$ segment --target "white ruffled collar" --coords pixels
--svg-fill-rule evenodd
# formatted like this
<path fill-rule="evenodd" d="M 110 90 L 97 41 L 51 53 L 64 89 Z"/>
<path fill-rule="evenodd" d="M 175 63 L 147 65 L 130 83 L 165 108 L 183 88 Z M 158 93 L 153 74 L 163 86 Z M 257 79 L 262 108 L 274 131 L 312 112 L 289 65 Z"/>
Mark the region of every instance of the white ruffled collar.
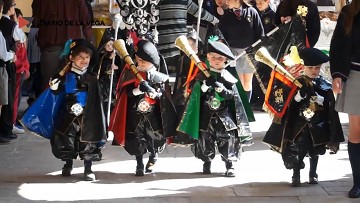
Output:
<path fill-rule="evenodd" d="M 218 73 L 222 73 L 224 70 L 224 68 L 220 69 L 217 69 L 210 67 L 210 71 Z"/>
<path fill-rule="evenodd" d="M 72 66 L 71 71 L 79 75 L 83 75 L 87 70 L 87 68 L 82 70 L 78 69 L 74 67 L 73 68 Z"/>

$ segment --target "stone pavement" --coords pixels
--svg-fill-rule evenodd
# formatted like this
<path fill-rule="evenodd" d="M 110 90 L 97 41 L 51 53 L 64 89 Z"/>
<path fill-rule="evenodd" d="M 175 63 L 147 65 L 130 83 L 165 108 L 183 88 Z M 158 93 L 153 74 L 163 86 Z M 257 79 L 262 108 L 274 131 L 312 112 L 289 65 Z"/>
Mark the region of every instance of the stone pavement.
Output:
<path fill-rule="evenodd" d="M 270 150 L 261 141 L 270 123 L 268 115 L 264 113 L 255 113 L 257 122 L 250 124 L 255 136 L 255 145 L 246 148 L 240 160 L 235 165 L 237 174 L 236 178 L 228 178 L 223 176 L 225 167 L 219 156 L 213 161 L 212 174 L 208 175 L 202 175 L 202 162 L 194 158 L 189 148 L 167 147 L 160 157 L 153 174 L 148 174 L 143 177 L 134 177 L 134 173 L 136 164 L 134 158 L 130 156 L 120 146 L 111 146 L 110 141 L 103 151 L 103 161 L 95 163 L 93 168 L 98 180 L 93 182 L 83 181 L 83 169 L 81 160 L 75 161 L 72 177 L 64 177 L 60 175 L 63 163 L 52 156 L 49 140 L 32 135 L 24 134 L 10 144 L 0 146 L 0 202 L 44 202 L 48 201 L 61 202 L 73 201 L 78 202 L 115 202 L 138 203 L 158 203 L 162 202 L 181 203 L 229 203 L 233 202 L 252 203 L 316 203 L 359 202 L 360 200 L 349 199 L 345 196 L 352 185 L 352 178 L 346 143 L 341 144 L 340 151 L 335 155 L 326 154 L 320 157 L 318 169 L 319 185 L 308 185 L 308 161 L 305 160 L 306 168 L 301 171 L 302 187 L 294 188 L 289 185 L 291 180 L 292 172 L 284 168 L 280 155 Z M 341 115 L 341 119 L 345 131 L 347 131 L 347 119 L 345 115 Z"/>

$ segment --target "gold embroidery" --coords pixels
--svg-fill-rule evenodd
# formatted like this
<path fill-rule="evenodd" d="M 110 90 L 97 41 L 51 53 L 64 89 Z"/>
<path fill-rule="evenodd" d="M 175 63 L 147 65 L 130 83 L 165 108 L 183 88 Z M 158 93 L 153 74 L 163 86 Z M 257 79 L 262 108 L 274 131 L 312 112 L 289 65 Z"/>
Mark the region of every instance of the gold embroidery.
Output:
<path fill-rule="evenodd" d="M 276 90 L 274 94 L 275 98 L 275 101 L 277 104 L 282 103 L 284 102 L 283 93 L 283 89 L 281 88 L 277 90 Z"/>
<path fill-rule="evenodd" d="M 306 7 L 307 6 L 299 5 L 297 9 L 297 14 L 301 16 L 301 17 L 305 17 L 306 16 L 308 12 L 308 8 Z"/>

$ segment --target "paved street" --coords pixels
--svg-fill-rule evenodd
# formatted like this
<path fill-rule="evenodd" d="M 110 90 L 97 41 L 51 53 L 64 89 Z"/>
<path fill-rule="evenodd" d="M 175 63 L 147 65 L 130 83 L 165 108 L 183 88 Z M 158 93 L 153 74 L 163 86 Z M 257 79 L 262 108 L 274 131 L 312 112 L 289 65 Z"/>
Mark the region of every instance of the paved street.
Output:
<path fill-rule="evenodd" d="M 189 148 L 175 148 L 170 146 L 165 149 L 155 167 L 155 173 L 145 175 L 145 177 L 134 177 L 134 173 L 136 164 L 133 158 L 126 153 L 120 146 L 112 146 L 110 141 L 103 151 L 103 161 L 95 163 L 93 168 L 98 180 L 93 182 L 83 181 L 83 169 L 81 160 L 76 160 L 72 177 L 64 177 L 60 175 L 63 163 L 52 156 L 49 140 L 28 134 L 23 134 L 9 145 L 0 145 L 1 162 L 0 169 L 0 202 L 43 202 L 48 201 L 65 202 L 69 201 L 82 202 L 106 202 L 149 203 L 169 202 L 174 203 L 229 203 L 233 202 L 250 203 L 312 203 L 359 202 L 359 200 L 351 200 L 346 197 L 347 191 L 352 187 L 352 181 L 350 165 L 348 159 L 346 143 L 341 144 L 340 151 L 335 155 L 326 154 L 320 157 L 318 169 L 319 185 L 308 185 L 308 159 L 305 160 L 306 168 L 301 171 L 302 186 L 297 188 L 290 187 L 292 172 L 284 168 L 280 155 L 270 150 L 261 141 L 271 121 L 266 113 L 256 113 L 257 122 L 250 124 L 255 136 L 255 145 L 246 148 L 240 160 L 235 164 L 237 176 L 233 178 L 224 177 L 225 166 L 218 155 L 212 165 L 212 175 L 202 175 L 202 162 L 194 158 Z M 345 131 L 347 131 L 347 117 L 341 113 L 341 119 Z"/>

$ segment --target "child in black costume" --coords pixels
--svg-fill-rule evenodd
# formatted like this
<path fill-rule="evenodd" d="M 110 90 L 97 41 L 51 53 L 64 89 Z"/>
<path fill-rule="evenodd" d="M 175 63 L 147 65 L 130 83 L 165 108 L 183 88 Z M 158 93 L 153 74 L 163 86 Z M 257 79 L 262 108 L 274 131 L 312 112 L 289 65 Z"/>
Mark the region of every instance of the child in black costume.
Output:
<path fill-rule="evenodd" d="M 308 155 L 310 160 L 309 184 L 318 184 L 318 175 L 316 172 L 319 156 L 324 154 L 326 149 L 330 149 L 331 153 L 335 153 L 338 151 L 340 142 L 344 141 L 343 133 L 339 119 L 338 113 L 334 109 L 335 100 L 330 82 L 319 75 L 321 65 L 329 60 L 328 56 L 323 53 L 319 50 L 314 48 L 305 48 L 299 51 L 299 55 L 302 59 L 304 64 L 304 75 L 299 76 L 297 79 L 303 86 L 296 93 L 282 121 L 281 125 L 272 124 L 265 136 L 263 141 L 271 146 L 272 148 L 281 153 L 286 169 L 293 169 L 292 186 L 297 187 L 301 185 L 300 176 L 300 171 L 305 165 L 303 160 Z"/>
<path fill-rule="evenodd" d="M 211 162 L 215 156 L 216 152 L 216 146 L 225 164 L 226 168 L 225 176 L 234 178 L 235 174 L 233 163 L 239 158 L 241 147 L 240 140 L 240 136 L 246 134 L 250 134 L 247 117 L 238 92 L 236 85 L 238 81 L 232 74 L 225 69 L 225 62 L 229 59 L 233 61 L 234 57 L 229 48 L 224 43 L 217 41 L 210 41 L 208 44 L 208 51 L 207 56 L 210 66 L 210 77 L 205 78 L 203 74 L 198 74 L 182 119 L 178 128 L 178 131 L 185 133 L 197 140 L 192 146 L 192 150 L 195 156 L 203 161 L 203 174 L 211 174 Z"/>
<path fill-rule="evenodd" d="M 114 134 L 115 141 L 119 144 L 123 146 L 128 153 L 135 156 L 137 163 L 135 176 L 144 176 L 144 172 L 152 172 L 154 164 L 157 161 L 158 153 L 162 151 L 165 145 L 166 141 L 165 137 L 169 135 L 174 135 L 168 131 L 175 128 L 167 124 L 174 123 L 174 118 L 167 117 L 176 115 L 174 107 L 170 101 L 170 94 L 165 91 L 165 86 L 168 82 L 169 76 L 159 71 L 161 69 L 166 69 L 164 61 L 159 54 L 154 44 L 146 40 L 141 40 L 137 43 L 135 57 L 137 73 L 135 74 L 129 70 L 128 66 L 124 67 L 119 84 L 119 96 L 112 114 L 109 128 Z M 144 171 L 143 155 L 148 152 L 150 153 L 149 158 Z M 143 80 L 135 77 L 138 74 L 142 76 Z"/>
<path fill-rule="evenodd" d="M 91 167 L 93 161 L 100 161 L 102 156 L 101 151 L 101 144 L 106 138 L 106 130 L 105 121 L 98 83 L 96 75 L 87 70 L 93 65 L 92 62 L 96 56 L 96 50 L 91 43 L 84 39 L 77 39 L 73 40 L 69 40 L 65 45 L 64 53 L 67 64 L 60 73 L 54 76 L 50 81 L 50 88 L 55 95 L 65 94 L 65 98 L 62 107 L 57 116 L 54 128 L 54 132 L 51 138 L 52 151 L 54 156 L 66 162 L 62 170 L 62 176 L 70 176 L 73 166 L 73 159 L 79 157 L 84 160 L 84 179 L 87 181 L 95 180 L 95 175 L 92 171 Z"/>
<path fill-rule="evenodd" d="M 110 86 L 111 74 L 112 70 L 114 70 L 113 77 L 111 103 L 111 111 L 114 106 L 114 103 L 116 95 L 116 86 L 120 77 L 122 70 L 123 64 L 121 58 L 117 54 L 113 52 L 114 50 L 113 45 L 114 39 L 112 35 L 109 30 L 106 29 L 98 48 L 99 52 L 100 61 L 99 68 L 97 72 L 99 80 L 100 89 L 103 101 L 104 109 L 105 114 L 108 108 Z M 114 64 L 112 64 L 113 58 L 115 58 Z"/>

